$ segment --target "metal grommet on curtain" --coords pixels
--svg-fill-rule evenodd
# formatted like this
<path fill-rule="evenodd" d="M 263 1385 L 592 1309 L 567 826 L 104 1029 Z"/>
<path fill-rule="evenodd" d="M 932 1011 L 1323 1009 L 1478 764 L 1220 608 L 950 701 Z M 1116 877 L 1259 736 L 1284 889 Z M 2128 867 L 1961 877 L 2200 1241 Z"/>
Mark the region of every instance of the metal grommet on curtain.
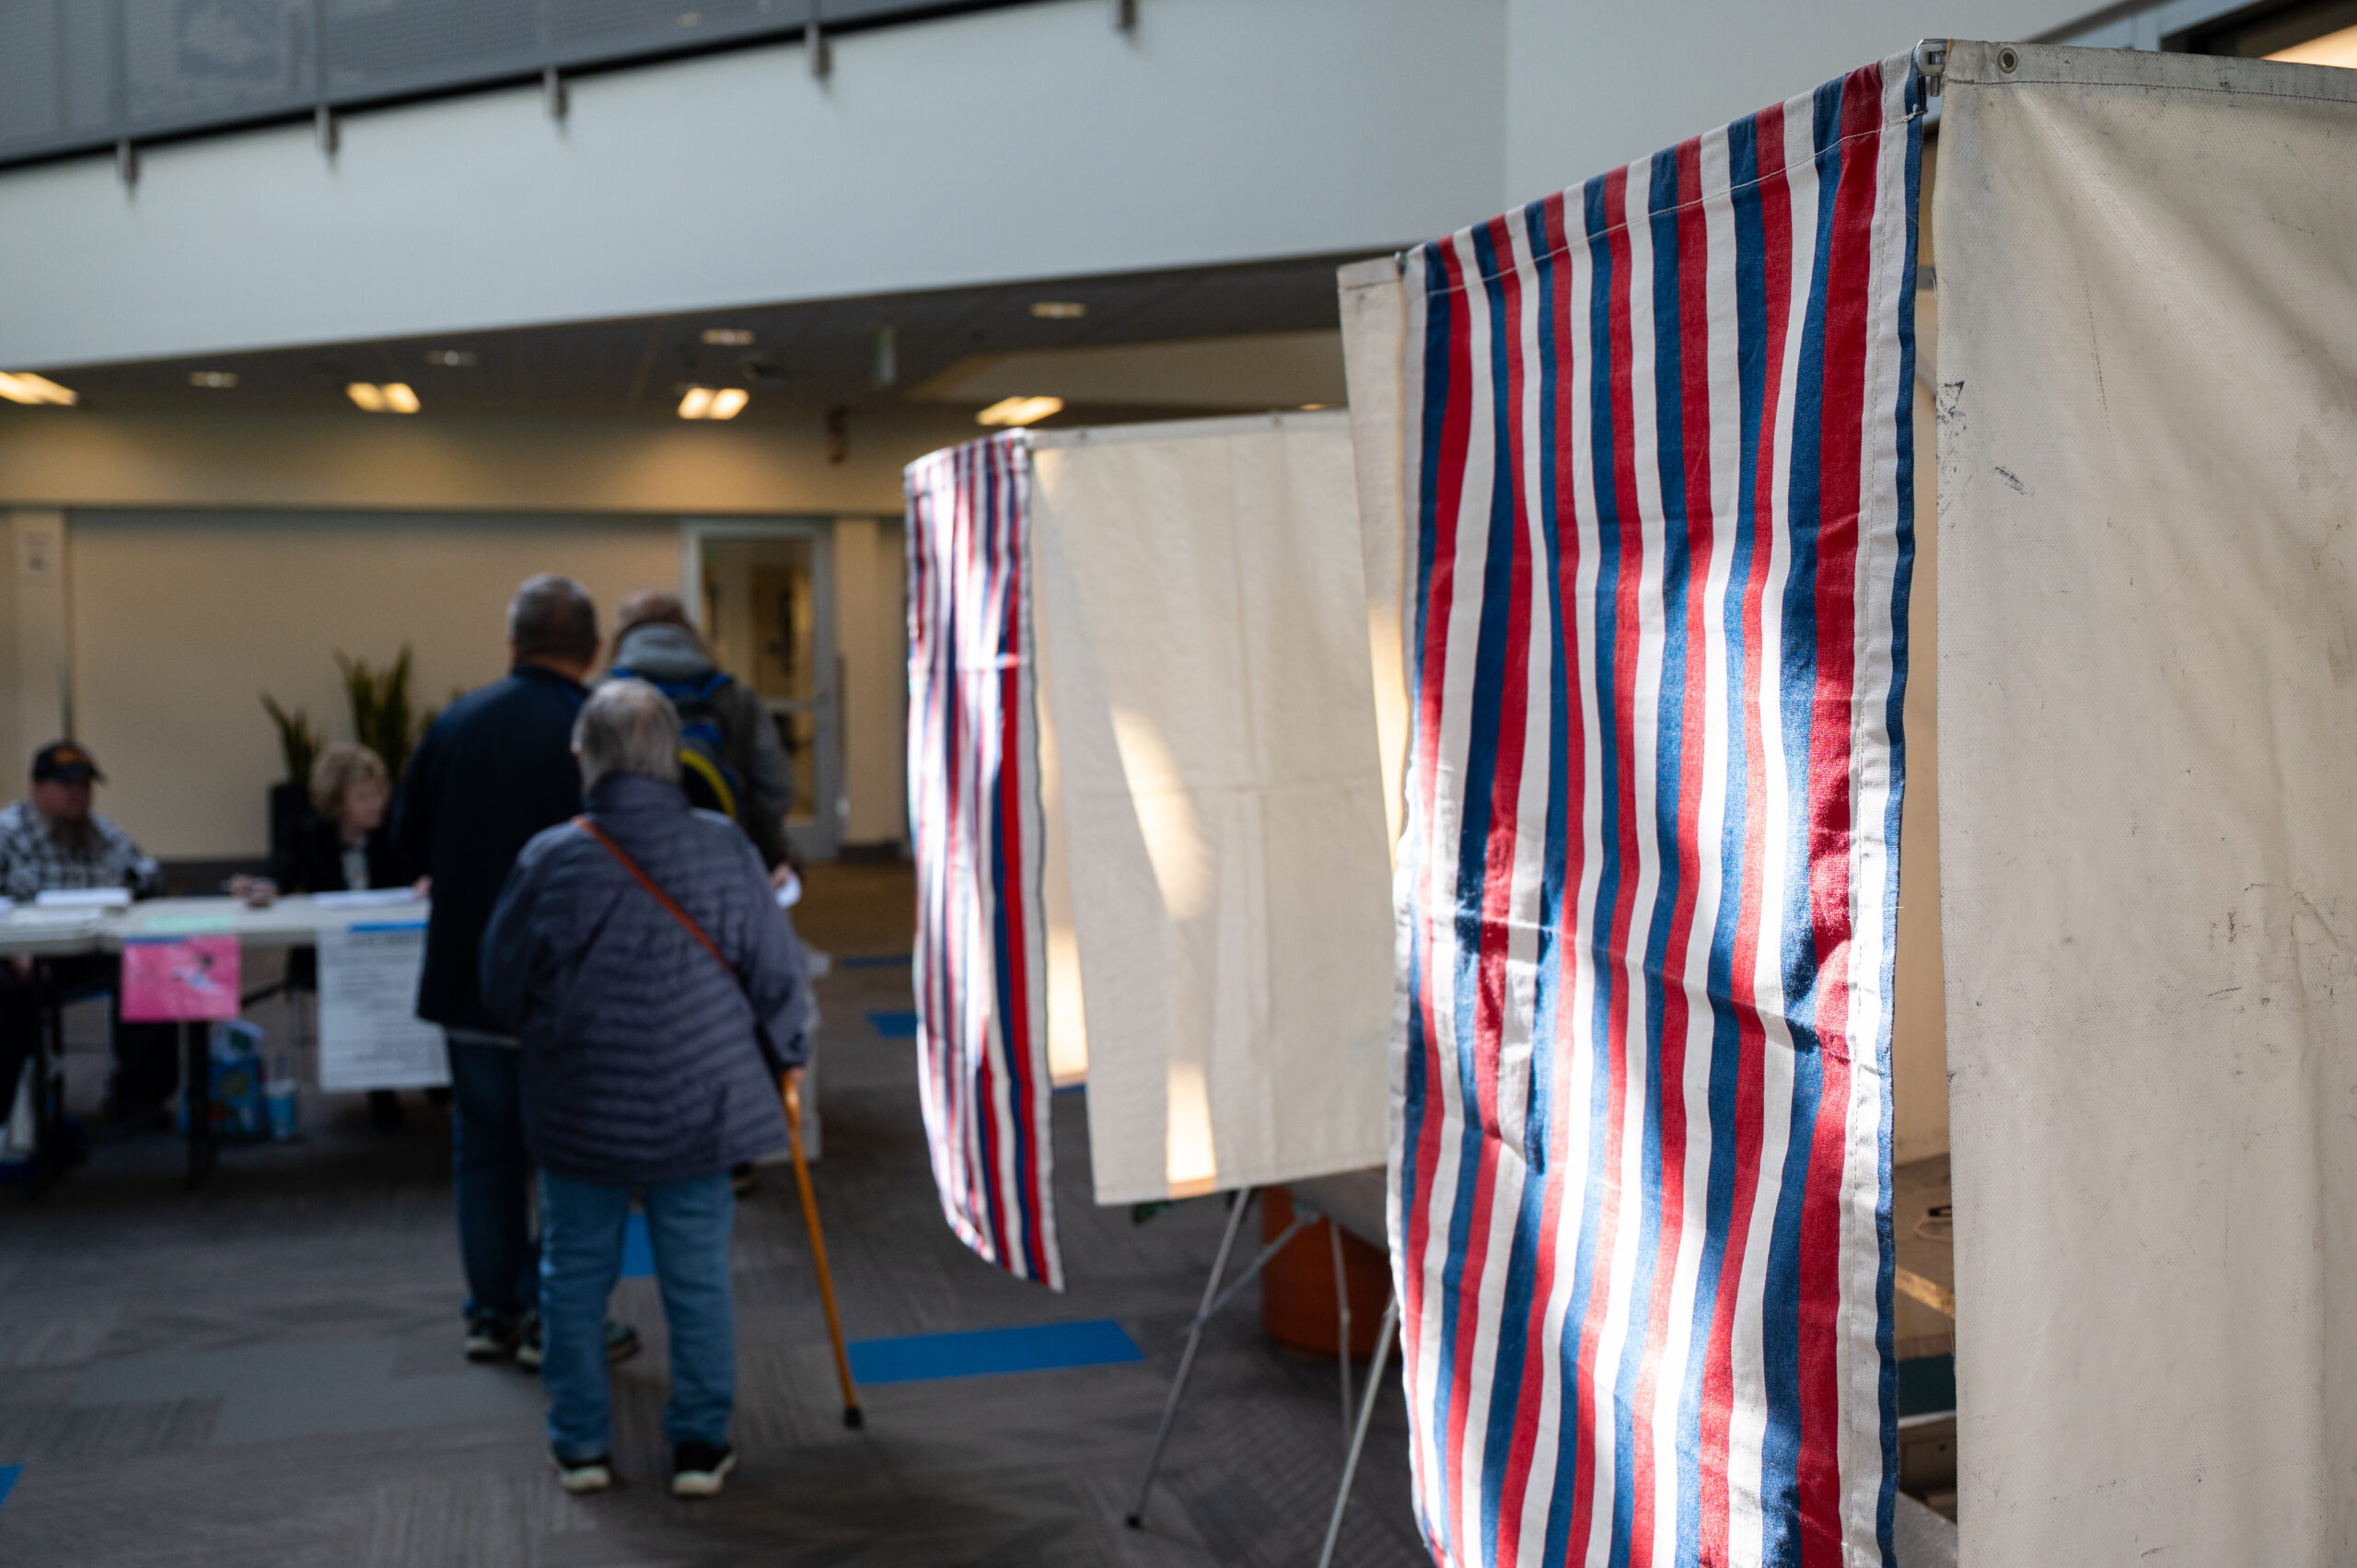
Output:
<path fill-rule="evenodd" d="M 2020 62 L 2018 52 L 2010 46 L 1999 49 L 1996 58 L 1996 62 L 2001 74 L 2011 75 L 2017 71 Z"/>

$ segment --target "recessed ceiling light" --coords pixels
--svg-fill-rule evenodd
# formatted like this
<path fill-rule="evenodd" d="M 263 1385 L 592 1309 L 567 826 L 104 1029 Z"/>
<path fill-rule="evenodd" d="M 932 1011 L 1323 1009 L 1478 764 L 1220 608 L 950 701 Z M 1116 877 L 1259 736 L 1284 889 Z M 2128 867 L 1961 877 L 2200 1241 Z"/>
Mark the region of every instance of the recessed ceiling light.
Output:
<path fill-rule="evenodd" d="M 459 349 L 440 349 L 428 352 L 424 357 L 427 364 L 439 366 L 455 368 L 472 366 L 479 361 L 476 352 Z"/>
<path fill-rule="evenodd" d="M 1062 399 L 1051 396 L 1008 397 L 981 411 L 976 416 L 978 424 L 993 426 L 1025 426 L 1038 422 L 1061 412 L 1064 405 Z"/>
<path fill-rule="evenodd" d="M 191 371 L 188 377 L 189 384 L 195 388 L 212 389 L 230 389 L 238 386 L 238 376 L 233 371 Z"/>
<path fill-rule="evenodd" d="M 1030 314 L 1035 318 L 1046 319 L 1076 319 L 1086 317 L 1088 308 L 1086 303 L 1074 301 L 1034 301 L 1029 307 Z"/>
<path fill-rule="evenodd" d="M 347 385 L 345 390 L 351 401 L 365 412 L 412 414 L 419 411 L 420 403 L 415 392 L 404 383 L 375 384 L 355 382 Z"/>
<path fill-rule="evenodd" d="M 754 343 L 756 334 L 749 328 L 705 328 L 701 334 L 703 343 L 715 346 L 748 346 Z"/>
<path fill-rule="evenodd" d="M 78 393 L 33 373 L 0 373 L 0 397 L 21 404 L 45 404 L 58 406 L 72 406 L 78 403 Z"/>
<path fill-rule="evenodd" d="M 2279 51 L 2266 56 L 2271 60 L 2312 64 L 2347 68 L 2357 67 L 2357 27 L 2348 27 Z"/>
<path fill-rule="evenodd" d="M 683 419 L 699 420 L 709 416 L 714 401 L 714 389 L 702 387 L 691 387 L 686 389 L 678 407 L 678 416 Z"/>
<path fill-rule="evenodd" d="M 718 420 L 726 420 L 735 418 L 748 403 L 749 394 L 747 389 L 740 388 L 728 388 L 716 390 L 712 397 L 707 417 Z"/>

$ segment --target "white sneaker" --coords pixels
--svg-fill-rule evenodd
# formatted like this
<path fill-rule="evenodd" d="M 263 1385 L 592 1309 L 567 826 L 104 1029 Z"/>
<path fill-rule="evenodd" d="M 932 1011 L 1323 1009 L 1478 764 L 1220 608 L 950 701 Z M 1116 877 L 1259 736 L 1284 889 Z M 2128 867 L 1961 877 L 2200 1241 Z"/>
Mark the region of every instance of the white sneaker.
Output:
<path fill-rule="evenodd" d="M 737 1461 L 733 1446 L 719 1446 L 699 1442 L 680 1443 L 674 1450 L 674 1468 L 671 1487 L 674 1496 L 685 1498 L 708 1498 L 717 1495 Z"/>

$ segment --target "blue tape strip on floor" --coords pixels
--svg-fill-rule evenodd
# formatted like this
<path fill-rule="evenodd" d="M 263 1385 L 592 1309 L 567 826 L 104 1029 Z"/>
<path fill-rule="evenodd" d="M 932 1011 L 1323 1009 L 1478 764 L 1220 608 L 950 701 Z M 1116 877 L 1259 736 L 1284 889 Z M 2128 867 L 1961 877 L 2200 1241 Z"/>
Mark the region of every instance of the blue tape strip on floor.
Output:
<path fill-rule="evenodd" d="M 621 1277 L 624 1279 L 654 1277 L 656 1272 L 645 1214 L 633 1211 L 628 1215 Z"/>
<path fill-rule="evenodd" d="M 0 1466 L 0 1505 L 5 1504 L 22 1469 L 22 1465 Z"/>
<path fill-rule="evenodd" d="M 918 1018 L 915 1011 L 870 1011 L 867 1016 L 872 1026 L 882 1037 L 888 1039 L 915 1039 L 918 1031 Z"/>
<path fill-rule="evenodd" d="M 1898 1413 L 1900 1417 L 1949 1412 L 1956 1409 L 1954 1355 L 1935 1355 L 1898 1361 Z"/>
<path fill-rule="evenodd" d="M 848 1346 L 854 1377 L 862 1385 L 925 1381 L 1142 1362 L 1145 1354 L 1117 1321 L 1099 1319 L 860 1342 Z"/>
<path fill-rule="evenodd" d="M 853 970 L 899 969 L 907 970 L 912 965 L 912 955 L 909 953 L 857 955 L 842 958 L 837 960 L 840 968 Z"/>

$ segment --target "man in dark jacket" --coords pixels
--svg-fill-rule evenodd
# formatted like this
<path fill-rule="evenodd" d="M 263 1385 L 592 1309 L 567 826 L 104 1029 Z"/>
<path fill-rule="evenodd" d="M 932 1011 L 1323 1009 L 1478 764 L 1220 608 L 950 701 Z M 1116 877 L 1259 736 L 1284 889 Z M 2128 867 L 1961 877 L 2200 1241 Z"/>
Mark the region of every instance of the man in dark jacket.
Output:
<path fill-rule="evenodd" d="M 542 1174 L 541 1327 L 552 1455 L 566 1491 L 595 1491 L 610 1484 L 610 1391 L 599 1329 L 621 1265 L 633 1188 L 641 1189 L 671 1344 L 672 1393 L 665 1415 L 677 1496 L 713 1496 L 736 1461 L 728 1438 L 736 1376 L 728 1245 L 735 1204 L 727 1170 L 787 1141 L 775 1073 L 806 1061 L 809 999 L 803 956 L 752 845 L 727 818 L 691 807 L 679 783 L 679 721 L 663 693 L 644 680 L 603 684 L 581 710 L 575 740 L 587 793 L 587 817 L 535 836 L 516 862 L 482 940 L 482 1001 L 495 1021 L 520 1035 L 526 1136 Z"/>
<path fill-rule="evenodd" d="M 570 578 L 543 574 L 521 584 L 507 611 L 511 673 L 454 702 L 435 721 L 411 761 L 395 812 L 394 848 L 406 875 L 430 877 L 432 900 L 417 1016 L 444 1028 L 449 1054 L 454 1104 L 454 1188 L 460 1244 L 469 1287 L 467 1352 L 470 1359 L 493 1360 L 530 1350 L 538 1262 L 530 1226 L 530 1164 L 524 1139 L 516 1040 L 485 1009 L 480 991 L 482 936 L 501 887 L 519 851 L 533 835 L 573 816 L 580 805 L 580 776 L 571 752 L 572 728 L 587 693 L 582 682 L 595 664 L 599 645 L 594 604 Z M 635 1342 L 617 1324 L 614 1351 L 627 1355 Z"/>

